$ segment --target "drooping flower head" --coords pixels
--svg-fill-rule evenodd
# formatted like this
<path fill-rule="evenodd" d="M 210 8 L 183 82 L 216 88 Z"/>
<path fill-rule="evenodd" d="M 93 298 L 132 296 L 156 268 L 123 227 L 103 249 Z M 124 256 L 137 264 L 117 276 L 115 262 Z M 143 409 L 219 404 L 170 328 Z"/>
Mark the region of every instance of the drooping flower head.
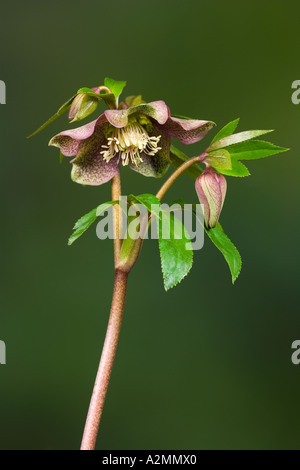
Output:
<path fill-rule="evenodd" d="M 81 127 L 61 132 L 50 140 L 49 145 L 59 147 L 62 154 L 71 157 L 75 157 L 71 162 L 73 166 L 71 176 L 74 182 L 87 185 L 100 185 L 112 179 L 120 170 L 121 165 L 128 166 L 135 171 L 145 176 L 162 177 L 171 162 L 169 156 L 172 137 L 176 137 L 184 144 L 191 144 L 201 140 L 215 124 L 210 121 L 205 121 L 172 117 L 168 106 L 162 101 L 155 101 L 148 104 L 144 103 L 134 106 L 129 106 L 123 103 L 119 109 L 108 109 L 95 120 Z"/>

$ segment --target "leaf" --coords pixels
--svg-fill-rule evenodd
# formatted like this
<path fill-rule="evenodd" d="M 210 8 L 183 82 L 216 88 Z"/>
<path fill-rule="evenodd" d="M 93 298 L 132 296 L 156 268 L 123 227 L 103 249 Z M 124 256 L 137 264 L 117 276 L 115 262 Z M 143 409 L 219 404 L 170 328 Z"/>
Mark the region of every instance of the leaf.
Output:
<path fill-rule="evenodd" d="M 112 93 L 95 93 L 92 89 L 85 87 L 81 88 L 77 91 L 77 94 L 84 93 L 97 98 L 98 100 L 102 100 L 110 109 L 115 109 L 116 105 L 116 98 L 114 94 Z"/>
<path fill-rule="evenodd" d="M 181 222 L 173 213 L 166 213 L 164 210 L 163 224 L 169 224 L 170 232 L 170 239 L 163 238 L 162 223 L 158 222 L 159 246 L 164 283 L 164 286 L 166 291 L 178 284 L 189 272 L 193 263 L 193 254 L 192 245 L 188 234 Z"/>
<path fill-rule="evenodd" d="M 234 160 L 232 157 L 231 162 L 231 166 L 232 166 L 231 170 L 222 169 L 218 168 L 218 172 L 223 174 L 224 175 L 236 177 L 243 177 L 248 176 L 251 174 L 250 173 L 246 166 L 242 163 L 237 160 Z"/>
<path fill-rule="evenodd" d="M 284 152 L 290 149 L 277 146 L 271 143 L 258 140 L 250 141 L 239 143 L 226 148 L 230 153 L 232 159 L 241 160 L 249 160 L 263 158 L 283 152 Z"/>
<path fill-rule="evenodd" d="M 77 92 L 77 94 L 86 93 L 84 94 L 89 94 L 89 95 L 97 97 L 99 100 L 100 98 L 100 94 L 95 93 L 93 90 L 87 87 L 84 87 L 80 88 Z"/>
<path fill-rule="evenodd" d="M 69 246 L 73 244 L 94 222 L 100 214 L 106 210 L 112 205 L 113 205 L 119 202 L 117 201 L 110 201 L 99 205 L 99 206 L 83 216 L 76 222 L 73 229 L 74 231 L 70 237 L 68 241 Z"/>
<path fill-rule="evenodd" d="M 212 141 L 212 144 L 218 140 L 229 136 L 233 134 L 238 125 L 240 118 L 230 122 L 221 129 L 217 134 Z"/>
<path fill-rule="evenodd" d="M 170 151 L 170 157 L 172 165 L 176 168 L 177 168 L 183 163 L 190 159 L 190 158 L 178 149 L 172 145 Z M 199 165 L 192 165 L 191 167 L 187 169 L 184 173 L 194 179 L 196 179 L 203 171 Z"/>
<path fill-rule="evenodd" d="M 131 195 L 128 196 L 128 201 L 130 202 L 139 203 L 143 205 L 147 208 L 148 212 L 153 214 L 154 215 L 159 218 L 161 218 L 161 214 L 160 207 L 161 204 L 158 198 L 152 194 L 142 194 L 137 196 Z"/>
<path fill-rule="evenodd" d="M 272 130 L 250 130 L 252 131 L 248 131 L 242 132 L 225 137 L 215 142 L 210 146 L 210 150 L 218 150 L 216 149 L 227 147 L 234 144 L 245 141 L 250 140 L 264 134 L 269 133 L 274 131 Z"/>
<path fill-rule="evenodd" d="M 242 264 L 241 258 L 239 253 L 237 249 L 224 232 L 219 223 L 214 229 L 209 230 L 205 229 L 207 234 L 216 247 L 220 250 L 224 257 L 227 262 L 231 272 L 232 278 L 233 285 L 238 277 L 241 270 Z"/>
<path fill-rule="evenodd" d="M 238 251 L 234 245 L 226 235 L 221 226 L 219 222 L 217 227 L 209 230 L 204 227 L 205 232 L 214 244 L 222 253 L 230 269 L 232 277 L 232 282 L 235 282 L 241 270 L 242 263 L 240 255 Z M 179 199 L 172 202 L 171 206 L 175 203 L 179 205 L 183 208 L 187 204 L 185 200 Z M 203 219 L 198 217 L 199 216 L 196 210 L 196 206 L 197 205 L 193 204 L 193 212 L 203 227 Z"/>
<path fill-rule="evenodd" d="M 30 138 L 36 135 L 44 129 L 50 124 L 53 122 L 64 113 L 69 109 L 76 95 L 75 95 L 71 98 L 59 108 L 57 112 L 51 117 L 41 126 L 34 132 L 26 138 Z"/>
<path fill-rule="evenodd" d="M 230 154 L 227 150 L 223 149 L 218 149 L 218 150 L 210 152 L 209 150 L 208 155 L 208 157 L 206 157 L 206 162 L 210 164 L 213 167 L 217 169 L 231 170 L 232 167 Z"/>
<path fill-rule="evenodd" d="M 127 83 L 126 81 L 117 81 L 113 79 L 107 77 L 104 81 L 104 85 L 111 90 L 115 96 L 117 100 L 119 96 L 122 92 Z"/>

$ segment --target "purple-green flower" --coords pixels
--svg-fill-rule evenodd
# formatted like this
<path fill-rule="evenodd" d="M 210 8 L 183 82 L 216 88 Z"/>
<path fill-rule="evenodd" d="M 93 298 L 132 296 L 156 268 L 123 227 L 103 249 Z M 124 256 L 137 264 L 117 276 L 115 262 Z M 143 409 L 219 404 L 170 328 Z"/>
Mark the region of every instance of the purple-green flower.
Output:
<path fill-rule="evenodd" d="M 208 166 L 200 176 L 196 179 L 195 188 L 201 204 L 204 206 L 204 216 L 205 224 L 208 229 L 213 228 L 217 225 L 226 195 L 227 185 L 225 177 L 214 170 L 212 167 Z"/>
<path fill-rule="evenodd" d="M 169 156 L 172 137 L 176 137 L 184 144 L 190 144 L 201 140 L 215 124 L 213 122 L 188 119 L 180 119 L 171 116 L 168 106 L 162 100 L 149 103 L 117 110 L 106 110 L 98 119 L 78 128 L 61 132 L 50 140 L 49 145 L 59 147 L 62 154 L 71 157 L 75 157 L 71 162 L 73 166 L 71 176 L 73 181 L 87 185 L 100 185 L 112 179 L 120 170 L 121 165 L 129 167 L 145 176 L 162 177 L 171 162 Z"/>

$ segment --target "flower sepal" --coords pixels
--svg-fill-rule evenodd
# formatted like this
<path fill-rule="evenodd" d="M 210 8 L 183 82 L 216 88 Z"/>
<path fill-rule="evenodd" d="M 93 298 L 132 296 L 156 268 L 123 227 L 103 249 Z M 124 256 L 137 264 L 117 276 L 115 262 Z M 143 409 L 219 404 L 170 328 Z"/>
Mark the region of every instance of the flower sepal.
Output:
<path fill-rule="evenodd" d="M 225 177 L 217 172 L 212 167 L 208 166 L 200 176 L 196 179 L 195 188 L 200 202 L 204 207 L 204 218 L 207 229 L 212 229 L 217 225 L 226 195 L 227 185 Z"/>
<path fill-rule="evenodd" d="M 78 93 L 72 103 L 70 108 L 68 117 L 71 123 L 82 120 L 91 114 L 96 110 L 99 101 L 98 97 L 92 95 L 87 93 Z"/>

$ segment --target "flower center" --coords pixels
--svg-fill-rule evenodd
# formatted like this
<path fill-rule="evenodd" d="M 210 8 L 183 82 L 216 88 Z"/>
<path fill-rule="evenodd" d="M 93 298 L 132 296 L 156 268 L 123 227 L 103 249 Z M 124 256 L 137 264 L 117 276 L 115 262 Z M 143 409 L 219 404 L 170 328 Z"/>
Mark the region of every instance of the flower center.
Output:
<path fill-rule="evenodd" d="M 113 158 L 118 155 L 118 163 L 121 159 L 123 166 L 127 165 L 130 161 L 137 165 L 142 161 L 141 154 L 144 153 L 150 156 L 153 156 L 162 148 L 158 146 L 161 136 L 149 136 L 145 129 L 139 124 L 136 122 L 123 128 L 114 128 L 112 136 L 107 139 L 107 145 L 102 145 L 103 151 L 101 151 L 104 160 L 108 162 Z"/>

